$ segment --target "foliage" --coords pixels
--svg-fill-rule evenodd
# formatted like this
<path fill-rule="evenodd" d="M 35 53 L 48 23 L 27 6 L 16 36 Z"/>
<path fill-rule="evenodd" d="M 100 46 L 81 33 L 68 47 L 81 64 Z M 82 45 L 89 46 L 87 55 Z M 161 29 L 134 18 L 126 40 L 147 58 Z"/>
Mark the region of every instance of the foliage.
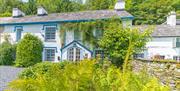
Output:
<path fill-rule="evenodd" d="M 19 78 L 24 79 L 33 78 L 34 79 L 38 77 L 39 75 L 43 75 L 49 72 L 50 71 L 52 71 L 50 69 L 55 67 L 59 67 L 59 69 L 63 69 L 66 64 L 68 64 L 68 62 L 56 63 L 48 62 L 44 62 L 42 63 L 38 63 L 33 66 L 27 68 L 20 73 L 22 74 L 19 74 Z"/>
<path fill-rule="evenodd" d="M 26 34 L 22 40 L 20 40 L 20 41 L 17 45 L 16 59 L 15 64 L 16 62 L 16 66 L 25 67 L 33 65 L 39 62 L 41 62 L 42 58 L 43 45 L 41 40 L 37 37 L 33 35 L 29 34 Z"/>
<path fill-rule="evenodd" d="M 0 17 L 10 17 L 11 15 L 12 14 L 8 12 L 4 12 L 6 13 L 0 14 Z"/>
<path fill-rule="evenodd" d="M 86 1 L 87 7 L 87 9 L 92 10 L 97 10 L 110 9 L 114 9 L 114 6 L 117 1 L 118 0 L 88 0 Z"/>
<path fill-rule="evenodd" d="M 167 86 L 163 86 L 154 78 L 149 76 L 145 73 L 143 72 L 135 74 L 136 73 L 130 72 L 122 73 L 120 69 L 110 64 L 109 61 L 105 61 L 101 64 L 100 65 L 98 61 L 92 60 L 85 60 L 78 63 L 68 63 L 64 66 L 62 67 L 57 64 L 51 64 L 55 66 L 47 67 L 46 73 L 41 74 L 41 71 L 32 71 L 38 76 L 35 78 L 30 77 L 26 78 L 20 78 L 10 83 L 9 87 L 11 88 L 10 91 L 148 91 L 150 88 L 150 91 L 169 91 L 169 87 Z M 43 69 L 46 67 L 40 66 L 37 68 L 42 67 Z M 44 65 L 44 62 L 40 64 Z M 46 62 L 45 65 L 47 65 Z M 39 65 L 34 66 L 35 67 Z"/>
<path fill-rule="evenodd" d="M 112 59 L 112 63 L 119 66 L 122 65 L 122 64 L 125 59 L 127 55 L 127 53 L 129 53 L 128 56 L 132 55 L 133 53 L 141 51 L 146 43 L 147 42 L 149 41 L 150 37 L 152 31 L 148 29 L 143 32 L 142 32 L 138 29 L 123 28 L 122 25 L 115 23 L 111 23 L 107 29 L 104 33 L 103 37 L 102 38 L 99 42 L 100 47 L 106 50 L 109 54 L 111 59 Z"/>
<path fill-rule="evenodd" d="M 82 34 L 82 42 L 85 43 L 92 44 L 92 45 L 97 47 L 98 46 L 97 41 L 102 37 L 103 33 L 107 28 L 107 26 L 111 23 L 115 23 L 120 24 L 121 22 L 122 21 L 118 18 L 114 17 L 112 19 L 106 20 L 99 20 L 86 22 L 72 23 L 66 23 L 62 24 L 62 26 L 60 32 L 61 36 L 60 34 L 62 40 L 61 41 L 64 41 L 64 38 L 65 34 L 63 34 L 67 31 L 74 31 L 78 32 Z M 97 34 L 97 35 L 93 33 L 96 32 Z M 65 42 L 61 42 L 63 43 Z"/>
<path fill-rule="evenodd" d="M 167 14 L 175 8 L 175 10 L 176 10 L 180 9 L 178 8 L 179 3 L 177 2 L 180 0 L 134 0 L 132 4 L 132 7 L 128 9 L 129 12 L 134 16 L 135 16 L 134 24 L 161 24 L 165 22 L 166 20 Z"/>
<path fill-rule="evenodd" d="M 83 6 L 80 2 L 81 0 L 78 2 L 75 1 L 77 0 L 53 0 L 53 3 L 52 0 L 36 0 L 37 4 L 37 5 L 41 5 L 45 7 L 48 11 L 48 12 L 52 13 L 53 12 L 57 12 L 55 13 L 60 12 L 66 12 L 75 11 L 79 11 L 83 9 L 83 7 L 81 6 Z"/>
<path fill-rule="evenodd" d="M 16 50 L 16 45 L 14 45 L 7 41 L 6 41 L 1 44 L 0 45 L 0 65 L 12 65 L 13 64 L 15 60 Z"/>
<path fill-rule="evenodd" d="M 0 0 L 0 12 L 1 14 L 6 13 L 11 13 L 12 9 L 13 8 L 17 7 L 21 7 L 22 4 L 23 3 L 19 1 L 21 0 Z"/>

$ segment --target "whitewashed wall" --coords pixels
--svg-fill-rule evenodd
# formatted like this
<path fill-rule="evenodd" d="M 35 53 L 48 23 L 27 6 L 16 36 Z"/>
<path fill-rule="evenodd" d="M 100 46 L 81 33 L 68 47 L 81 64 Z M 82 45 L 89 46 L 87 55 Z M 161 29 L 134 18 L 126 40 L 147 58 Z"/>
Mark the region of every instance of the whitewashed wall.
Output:
<path fill-rule="evenodd" d="M 157 38 L 159 37 L 155 37 L 151 39 L 153 40 L 149 42 L 146 44 L 147 51 L 146 49 L 145 57 L 149 58 L 153 58 L 153 56 L 158 55 L 164 55 L 165 57 L 165 59 L 173 59 L 173 56 L 177 56 L 180 55 L 180 48 L 175 48 L 175 45 L 174 47 L 176 40 L 175 42 L 175 37 L 161 37 Z"/>
<path fill-rule="evenodd" d="M 66 60 L 67 58 L 67 51 L 63 52 L 62 56 L 61 53 L 61 49 L 60 51 L 62 44 L 61 46 L 60 31 L 59 33 L 60 29 L 60 24 L 56 24 L 58 25 L 57 28 L 58 28 L 56 32 L 56 41 L 54 42 L 45 42 L 45 37 L 44 39 L 45 34 L 45 30 L 43 30 L 44 24 L 31 24 L 33 25 L 17 25 L 18 26 L 22 26 L 23 28 L 22 34 L 21 38 L 23 38 L 24 35 L 28 33 L 30 33 L 36 36 L 37 36 L 43 41 L 44 45 L 44 49 L 42 53 L 43 54 L 43 58 L 41 58 L 45 61 L 46 61 L 44 57 L 45 55 L 45 49 L 54 48 L 56 49 L 55 60 L 55 62 L 59 62 L 58 57 L 61 59 Z M 0 43 L 2 43 L 4 40 L 4 35 L 10 35 L 9 38 L 10 36 L 10 41 L 13 43 L 17 43 L 16 40 L 16 31 L 14 31 L 16 26 L 16 25 L 8 25 L 3 28 L 3 33 L 1 33 L 0 39 L 1 39 Z M 66 40 L 65 41 L 66 45 L 70 43 L 74 40 L 74 31 L 66 31 L 65 38 Z M 88 54 L 88 58 L 91 58 L 91 53 L 86 50 L 82 47 L 80 47 L 81 49 L 82 55 L 81 55 L 82 57 L 86 55 L 84 54 Z M 45 24 L 45 25 L 49 25 L 47 24 Z"/>
<path fill-rule="evenodd" d="M 58 59 L 58 55 L 60 58 L 60 55 L 61 41 L 59 35 L 60 35 L 59 32 L 60 34 L 59 29 L 60 31 L 59 25 L 57 26 L 58 28 L 56 35 L 56 41 L 54 42 L 45 42 L 44 36 L 45 34 L 45 30 L 43 30 L 43 28 L 44 24 L 35 24 L 31 25 L 17 25 L 18 26 L 23 26 L 22 37 L 21 37 L 22 39 L 24 35 L 28 33 L 30 33 L 36 36 L 37 36 L 43 41 L 44 45 L 44 49 L 47 48 L 53 47 L 55 48 L 56 46 L 57 50 L 55 57 L 55 62 L 56 62 L 60 61 Z M 15 30 L 14 32 L 15 28 L 16 25 L 7 25 L 9 26 L 5 26 L 4 29 L 3 34 L 1 36 L 1 44 L 4 40 L 4 34 L 6 34 L 10 35 L 10 40 L 12 43 L 16 43 L 16 34 Z M 44 59 L 44 51 L 43 53 L 43 61 Z"/>

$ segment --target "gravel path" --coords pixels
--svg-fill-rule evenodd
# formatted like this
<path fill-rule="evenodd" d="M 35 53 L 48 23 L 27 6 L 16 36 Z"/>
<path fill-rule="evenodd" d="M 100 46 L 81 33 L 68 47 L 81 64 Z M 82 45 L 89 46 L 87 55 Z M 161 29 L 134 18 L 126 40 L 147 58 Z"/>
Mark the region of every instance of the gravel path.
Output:
<path fill-rule="evenodd" d="M 0 66 L 0 91 L 3 91 L 6 87 L 8 84 L 8 82 L 10 82 L 15 79 L 17 78 L 18 73 L 22 71 L 23 69 L 24 68 L 19 68 L 8 66 Z"/>

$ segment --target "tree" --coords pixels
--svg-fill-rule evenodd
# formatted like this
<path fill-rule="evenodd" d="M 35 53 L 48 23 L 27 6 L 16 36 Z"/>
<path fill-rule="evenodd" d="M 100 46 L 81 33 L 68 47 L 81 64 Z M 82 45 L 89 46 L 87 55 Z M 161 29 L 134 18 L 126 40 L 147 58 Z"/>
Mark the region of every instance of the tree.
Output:
<path fill-rule="evenodd" d="M 174 10 L 172 6 L 174 6 L 172 5 L 178 2 L 174 2 L 177 0 L 134 0 L 132 4 L 133 7 L 129 8 L 128 11 L 134 16 L 135 16 L 134 24 L 161 24 L 165 22 L 166 20 L 167 15 L 170 11 Z"/>
<path fill-rule="evenodd" d="M 100 47 L 108 52 L 111 60 L 113 64 L 118 65 L 116 66 L 121 66 L 126 58 L 126 60 L 128 59 L 129 61 L 129 57 L 134 53 L 142 50 L 142 49 L 145 45 L 147 41 L 148 41 L 150 37 L 151 31 L 147 30 L 143 32 L 141 32 L 137 29 L 135 29 L 123 28 L 122 25 L 115 23 L 111 23 L 107 29 L 106 29 L 102 38 L 99 42 L 99 45 Z"/>
<path fill-rule="evenodd" d="M 31 34 L 26 34 L 22 40 L 20 40 L 20 41 L 17 45 L 16 59 L 15 64 L 16 62 L 16 66 L 25 67 L 30 66 L 42 61 L 42 57 L 43 45 L 42 41 L 37 37 Z"/>
<path fill-rule="evenodd" d="M 11 13 L 12 12 L 12 8 L 21 8 L 21 7 L 23 3 L 19 0 L 0 0 L 0 11 L 1 15 L 3 13 Z"/>
<path fill-rule="evenodd" d="M 80 1 L 78 2 L 74 0 L 52 0 L 54 1 L 50 0 L 36 0 L 37 5 L 40 6 L 38 5 L 45 7 L 46 8 L 48 12 L 53 13 L 68 12 L 76 11 L 80 11 L 83 10 L 83 6 Z"/>
<path fill-rule="evenodd" d="M 109 9 L 113 9 L 115 4 L 117 1 L 118 0 L 88 0 L 86 1 L 87 9 L 92 10 L 98 10 Z"/>
<path fill-rule="evenodd" d="M 36 0 L 29 0 L 29 2 L 27 3 L 23 3 L 22 10 L 25 11 L 26 14 L 28 15 L 32 15 L 37 13 L 37 9 Z"/>
<path fill-rule="evenodd" d="M 12 45 L 10 42 L 7 41 L 3 42 L 0 46 L 0 65 L 12 65 L 13 64 L 15 60 L 16 50 L 16 45 Z"/>

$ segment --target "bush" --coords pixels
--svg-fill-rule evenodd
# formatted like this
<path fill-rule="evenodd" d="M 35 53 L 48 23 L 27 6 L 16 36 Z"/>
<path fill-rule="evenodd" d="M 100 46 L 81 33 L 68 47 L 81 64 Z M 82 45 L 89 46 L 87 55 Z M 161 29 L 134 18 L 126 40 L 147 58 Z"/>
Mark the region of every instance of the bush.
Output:
<path fill-rule="evenodd" d="M 163 86 L 159 83 L 157 79 L 149 76 L 145 73 L 144 72 L 138 73 L 134 73 L 130 71 L 124 73 L 118 68 L 112 65 L 107 61 L 105 61 L 101 64 L 94 60 L 85 60 L 78 63 L 67 63 L 66 65 L 60 66 L 53 64 L 43 63 L 36 65 L 30 68 L 34 70 L 33 73 L 29 73 L 31 74 L 35 74 L 36 76 L 35 78 L 32 76 L 27 75 L 25 78 L 20 78 L 11 82 L 9 86 L 11 90 L 12 91 L 169 91 L 169 87 L 167 86 Z M 46 72 L 42 74 L 41 75 L 42 72 Z M 32 70 L 27 69 L 30 71 Z"/>
<path fill-rule="evenodd" d="M 64 67 L 68 62 L 57 63 L 47 62 L 41 62 L 43 63 L 38 63 L 35 65 L 27 68 L 20 73 L 22 74 L 19 74 L 19 78 L 24 79 L 29 78 L 33 78 L 31 79 L 35 78 L 33 79 L 37 78 L 38 75 L 43 75 L 49 72 L 51 68 L 58 67 L 60 68 L 58 69 L 63 69 Z"/>
<path fill-rule="evenodd" d="M 42 57 L 43 45 L 42 41 L 37 37 L 30 34 L 26 34 L 22 40 L 17 44 L 16 61 L 15 60 L 16 66 L 22 67 L 26 67 L 31 66 L 37 63 L 42 61 Z"/>
<path fill-rule="evenodd" d="M 141 52 L 144 47 L 148 41 L 149 41 L 151 37 L 150 36 L 152 31 L 148 28 L 144 31 L 143 32 L 138 29 L 132 28 L 133 29 L 128 28 L 125 28 L 121 25 L 123 24 L 114 23 L 110 23 L 112 24 L 109 24 L 106 30 L 103 35 L 103 36 L 99 42 L 99 44 L 100 48 L 104 49 L 108 54 L 109 52 L 109 56 L 112 61 L 113 64 L 119 66 L 119 67 L 122 66 L 122 65 L 125 60 L 127 56 L 127 53 L 130 56 L 135 53 L 140 52 Z"/>
<path fill-rule="evenodd" d="M 16 50 L 16 45 L 12 45 L 11 43 L 7 42 L 3 42 L 0 46 L 0 65 L 12 65 L 13 64 L 15 60 Z"/>

